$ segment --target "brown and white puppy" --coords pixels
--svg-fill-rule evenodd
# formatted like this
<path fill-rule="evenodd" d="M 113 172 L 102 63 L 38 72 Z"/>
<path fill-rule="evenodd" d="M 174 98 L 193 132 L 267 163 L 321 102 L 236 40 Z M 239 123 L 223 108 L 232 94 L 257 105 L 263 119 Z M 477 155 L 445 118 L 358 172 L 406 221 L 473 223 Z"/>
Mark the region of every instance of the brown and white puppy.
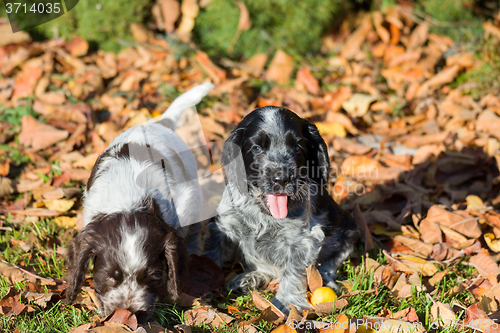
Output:
<path fill-rule="evenodd" d="M 178 98 L 164 114 L 159 122 L 135 126 L 121 133 L 99 157 L 93 169 L 84 194 L 84 227 L 68 248 L 67 302 L 73 302 L 82 286 L 91 258 L 94 263 L 94 281 L 101 314 L 105 315 L 117 308 L 123 308 L 135 313 L 140 321 L 145 321 L 152 315 L 158 298 L 163 299 L 167 294 L 174 300 L 178 298 L 187 273 L 188 252 L 198 253 L 199 214 L 202 198 L 197 178 L 196 161 L 186 143 L 175 133 L 173 128 L 182 112 L 188 107 L 197 104 L 213 86 L 209 83 L 196 87 Z"/>

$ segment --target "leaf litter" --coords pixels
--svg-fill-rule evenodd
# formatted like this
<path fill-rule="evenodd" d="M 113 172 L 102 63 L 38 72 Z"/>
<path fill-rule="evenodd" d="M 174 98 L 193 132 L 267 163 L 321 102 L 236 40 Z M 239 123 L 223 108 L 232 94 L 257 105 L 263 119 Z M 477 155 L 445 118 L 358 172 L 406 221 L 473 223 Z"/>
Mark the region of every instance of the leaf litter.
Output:
<path fill-rule="evenodd" d="M 242 327 L 252 330 L 267 321 L 276 332 L 288 332 L 291 319 L 313 325 L 318 332 L 342 331 L 321 326 L 315 319 L 329 317 L 349 324 L 349 332 L 357 327 L 346 314 L 356 297 L 375 297 L 385 288 L 398 303 L 413 296 L 415 292 L 427 294 L 430 318 L 443 327 L 447 319 L 462 318 L 466 324 L 492 319 L 500 304 L 499 266 L 500 236 L 500 172 L 500 97 L 490 93 L 474 100 L 462 86 L 450 85 L 459 77 L 483 65 L 479 57 L 447 38 L 430 32 L 428 23 L 406 15 L 414 9 L 407 3 L 357 17 L 357 29 L 324 37 L 324 50 L 337 56 L 325 56 L 324 66 L 293 58 L 286 50 L 259 54 L 241 63 L 212 61 L 202 50 L 190 56 L 177 57 L 176 44 L 160 38 L 141 25 L 131 27 L 136 41 L 116 55 L 101 50 L 90 52 L 88 42 L 77 36 L 70 41 L 27 42 L 25 34 L 0 46 L 1 71 L 0 84 L 0 129 L 0 235 L 31 226 L 36 240 L 10 242 L 23 253 L 20 260 L 1 255 L 0 272 L 10 286 L 0 302 L 1 313 L 14 317 L 56 306 L 64 294 L 64 281 L 39 267 L 51 267 L 45 256 L 51 253 L 61 262 L 63 249 L 81 225 L 81 193 L 97 157 L 122 130 L 160 115 L 177 95 L 202 82 L 213 81 L 218 87 L 199 113 L 207 141 L 222 142 L 237 122 L 255 107 L 278 104 L 289 108 L 316 124 L 330 148 L 333 175 L 328 191 L 353 214 L 362 236 L 365 251 L 370 255 L 363 257 L 364 266 L 353 256 L 351 266 L 374 279 L 370 289 L 351 291 L 355 281 L 338 281 L 343 292 L 336 301 L 313 306 L 313 311 L 302 314 L 293 309 L 288 318 L 255 290 L 251 304 L 236 305 L 235 300 L 220 309 L 212 299 L 225 296 L 222 283 L 239 272 L 236 266 L 222 270 L 200 257 L 191 257 L 198 270 L 178 306 L 195 308 L 185 311 L 183 326 L 169 327 L 183 333 L 202 323 L 217 327 Z M 199 10 L 197 1 L 158 0 L 151 10 L 158 27 L 187 41 Z M 76 328 L 73 332 L 151 330 L 137 326 L 132 314 L 117 310 L 113 315 Z M 410 306 L 395 312 L 384 308 L 365 318 L 366 322 L 392 320 L 396 323 L 423 321 L 422 313 Z M 239 2 L 240 19 L 235 39 L 252 25 L 246 5 Z M 310 292 L 324 285 L 317 267 L 306 268 Z M 79 305 L 94 310 L 91 280 L 87 280 Z M 498 18 L 483 25 L 487 38 L 500 39 Z M 464 315 L 445 297 L 467 293 Z M 54 237 L 36 227 L 47 218 L 60 229 Z M 456 265 L 474 267 L 473 276 L 461 278 Z M 440 285 L 454 276 L 457 282 L 447 291 Z M 12 287 L 20 282 L 32 284 L 32 291 Z M 276 281 L 264 292 L 275 293 L 280 281 Z M 375 260 L 372 252 L 381 249 L 382 257 Z M 38 258 L 42 266 L 35 267 L 29 260 Z M 156 322 L 154 330 L 160 331 L 164 328 Z M 23 114 L 25 107 L 34 113 Z"/>

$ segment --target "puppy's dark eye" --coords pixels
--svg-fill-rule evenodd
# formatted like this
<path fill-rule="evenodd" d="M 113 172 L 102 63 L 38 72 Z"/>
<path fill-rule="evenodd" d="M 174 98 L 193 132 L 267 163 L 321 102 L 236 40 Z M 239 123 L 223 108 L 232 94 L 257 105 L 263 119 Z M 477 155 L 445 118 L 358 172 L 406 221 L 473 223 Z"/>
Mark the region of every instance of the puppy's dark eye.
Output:
<path fill-rule="evenodd" d="M 299 152 L 301 149 L 302 148 L 298 145 L 295 145 L 292 147 L 295 152 Z"/>
<path fill-rule="evenodd" d="M 109 284 L 114 285 L 116 284 L 116 280 L 113 278 L 109 276 L 107 276 L 106 279 Z"/>
<path fill-rule="evenodd" d="M 259 146 L 255 146 L 251 148 L 252 152 L 256 153 L 260 153 L 262 152 L 262 148 Z"/>
<path fill-rule="evenodd" d="M 161 280 L 162 276 L 162 272 L 161 271 L 157 271 L 152 274 L 151 273 L 150 279 L 154 281 L 158 281 Z"/>

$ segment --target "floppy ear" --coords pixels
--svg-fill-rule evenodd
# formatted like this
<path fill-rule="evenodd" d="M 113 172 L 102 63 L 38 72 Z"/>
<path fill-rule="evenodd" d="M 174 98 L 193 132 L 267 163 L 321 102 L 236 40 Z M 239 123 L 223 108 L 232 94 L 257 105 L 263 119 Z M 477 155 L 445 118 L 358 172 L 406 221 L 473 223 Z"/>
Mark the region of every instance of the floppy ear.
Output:
<path fill-rule="evenodd" d="M 85 275 L 88 271 L 89 260 L 94 256 L 91 244 L 89 242 L 89 238 L 91 237 L 87 228 L 82 230 L 78 234 L 73 240 L 67 250 L 68 272 L 66 279 L 68 286 L 66 289 L 66 302 L 70 304 L 75 300 L 85 280 Z"/>
<path fill-rule="evenodd" d="M 179 299 L 182 292 L 183 285 L 189 277 L 189 269 L 188 262 L 189 258 L 187 248 L 184 239 L 174 231 L 170 231 L 165 238 L 164 246 L 165 256 L 168 268 L 168 273 L 167 290 L 170 297 L 174 302 Z"/>
<path fill-rule="evenodd" d="M 241 193 L 245 193 L 247 189 L 245 165 L 243 161 L 242 149 L 244 138 L 244 132 L 245 130 L 241 122 L 231 133 L 228 139 L 224 142 L 223 149 L 221 156 L 221 162 L 223 166 L 224 175 L 227 183 L 235 184 Z"/>
<path fill-rule="evenodd" d="M 330 166 L 327 146 L 324 140 L 321 136 L 316 126 L 312 123 L 306 122 L 306 128 L 304 132 L 307 140 L 308 140 L 308 147 L 307 151 L 309 164 L 308 168 L 309 178 L 310 178 L 322 186 L 328 185 L 329 175 L 329 168 Z"/>

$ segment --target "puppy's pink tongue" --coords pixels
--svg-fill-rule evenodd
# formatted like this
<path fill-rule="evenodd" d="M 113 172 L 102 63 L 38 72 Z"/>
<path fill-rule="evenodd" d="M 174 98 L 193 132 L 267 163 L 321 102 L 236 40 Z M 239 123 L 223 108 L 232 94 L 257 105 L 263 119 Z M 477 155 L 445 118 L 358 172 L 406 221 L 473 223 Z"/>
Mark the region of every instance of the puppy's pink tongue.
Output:
<path fill-rule="evenodd" d="M 286 217 L 288 213 L 287 206 L 287 201 L 288 197 L 285 195 L 280 195 L 270 194 L 267 196 L 267 200 L 268 206 L 273 217 L 277 219 L 282 219 Z"/>

